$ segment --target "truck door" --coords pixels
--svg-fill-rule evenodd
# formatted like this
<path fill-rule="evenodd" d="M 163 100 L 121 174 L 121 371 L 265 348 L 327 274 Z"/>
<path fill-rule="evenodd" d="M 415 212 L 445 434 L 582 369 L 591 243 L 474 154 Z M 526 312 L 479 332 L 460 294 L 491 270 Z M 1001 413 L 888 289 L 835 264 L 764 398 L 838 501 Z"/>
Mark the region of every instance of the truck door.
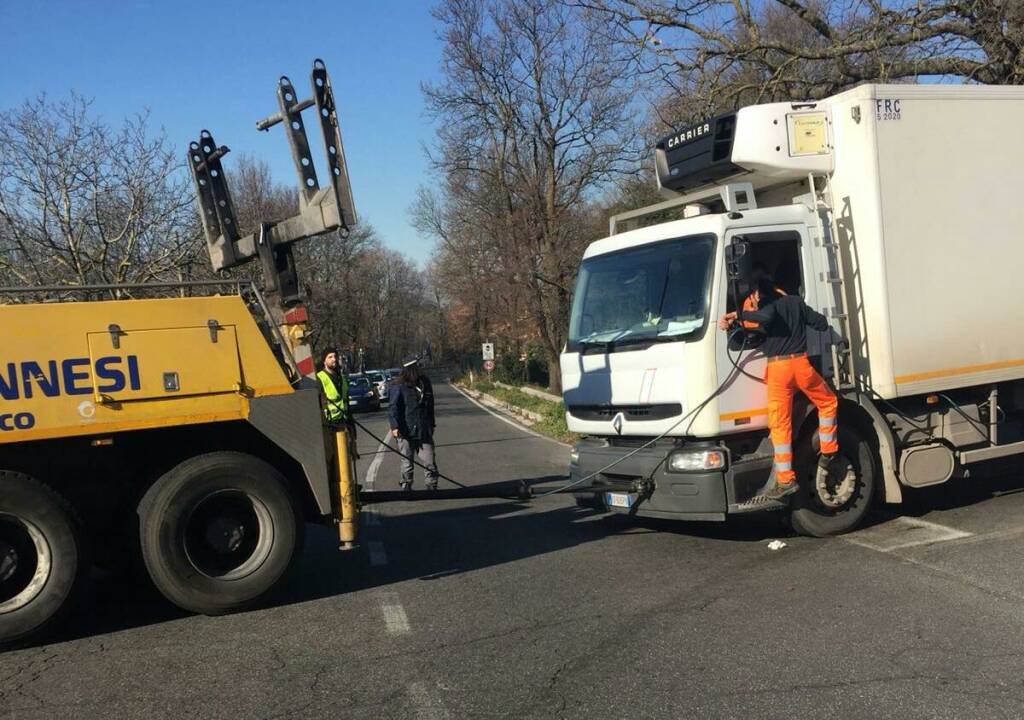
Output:
<path fill-rule="evenodd" d="M 739 239 L 749 242 L 754 270 L 764 273 L 771 279 L 777 290 L 788 295 L 800 295 L 811 308 L 818 308 L 815 283 L 809 281 L 813 276 L 813 265 L 807 227 L 802 225 L 778 225 L 769 227 L 733 229 L 726 234 L 726 246 Z M 716 348 L 718 382 L 722 383 L 735 374 L 719 397 L 720 428 L 722 432 L 737 432 L 767 427 L 767 404 L 764 384 L 765 360 L 759 348 L 744 349 L 733 333 L 720 333 Z M 735 310 L 729 291 L 724 268 L 720 280 L 719 315 Z M 812 355 L 821 354 L 821 342 L 809 338 L 809 352 L 815 365 L 821 366 Z"/>

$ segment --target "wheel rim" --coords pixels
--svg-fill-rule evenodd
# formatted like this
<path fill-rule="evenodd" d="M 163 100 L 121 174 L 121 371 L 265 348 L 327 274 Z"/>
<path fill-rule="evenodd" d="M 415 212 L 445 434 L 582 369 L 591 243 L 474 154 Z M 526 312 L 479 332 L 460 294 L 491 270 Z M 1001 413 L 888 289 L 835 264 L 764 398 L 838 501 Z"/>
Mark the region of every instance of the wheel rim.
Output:
<path fill-rule="evenodd" d="M 826 509 L 835 511 L 843 509 L 854 499 L 858 483 L 858 475 L 853 465 L 845 455 L 841 455 L 832 461 L 827 471 L 817 468 L 815 478 L 815 499 Z"/>
<path fill-rule="evenodd" d="M 41 593 L 52 573 L 52 552 L 44 533 L 32 522 L 12 515 L 0 513 L 0 614 L 10 613 L 25 607 Z"/>
<path fill-rule="evenodd" d="M 269 557 L 274 544 L 274 527 L 272 517 L 266 505 L 258 498 L 238 490 L 222 490 L 207 495 L 194 505 L 185 523 L 184 546 L 189 562 L 202 574 L 211 578 L 229 581 L 242 579 L 257 571 Z"/>

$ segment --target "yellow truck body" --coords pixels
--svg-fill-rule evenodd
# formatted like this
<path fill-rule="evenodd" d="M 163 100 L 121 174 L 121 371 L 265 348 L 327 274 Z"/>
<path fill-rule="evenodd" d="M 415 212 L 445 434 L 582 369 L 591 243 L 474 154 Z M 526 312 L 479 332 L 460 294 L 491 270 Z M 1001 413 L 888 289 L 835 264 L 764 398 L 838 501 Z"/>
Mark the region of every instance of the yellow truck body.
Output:
<path fill-rule="evenodd" d="M 136 430 L 146 428 L 247 419 L 252 399 L 295 392 L 240 295 L 224 296 L 33 304 L 0 306 L 0 323 L 7 341 L 0 365 L 0 443 Z"/>
<path fill-rule="evenodd" d="M 284 576 L 300 547 L 304 521 L 337 522 L 342 547 L 351 547 L 356 533 L 357 493 L 346 433 L 325 428 L 317 383 L 297 374 L 302 366 L 289 356 L 287 332 L 303 333 L 300 325 L 279 334 L 257 290 L 248 294 L 0 305 L 0 327 L 5 341 L 0 354 L 0 646 L 18 642 L 57 622 L 87 573 L 89 560 L 118 564 L 117 556 L 140 553 L 153 582 L 169 600 L 188 610 L 215 614 L 255 604 Z"/>

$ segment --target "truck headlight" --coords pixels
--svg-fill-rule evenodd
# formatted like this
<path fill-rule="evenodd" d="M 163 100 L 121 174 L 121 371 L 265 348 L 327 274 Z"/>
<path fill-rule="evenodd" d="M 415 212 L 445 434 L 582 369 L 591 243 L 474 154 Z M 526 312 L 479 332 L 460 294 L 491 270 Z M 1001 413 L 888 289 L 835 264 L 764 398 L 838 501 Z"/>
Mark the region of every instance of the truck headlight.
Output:
<path fill-rule="evenodd" d="M 570 450 L 569 459 L 570 465 L 578 465 L 580 456 L 577 448 L 573 448 Z"/>
<path fill-rule="evenodd" d="M 669 472 L 686 472 L 724 469 L 726 462 L 725 452 L 719 449 L 700 449 L 702 450 L 678 451 L 673 453 L 668 457 L 667 468 Z"/>

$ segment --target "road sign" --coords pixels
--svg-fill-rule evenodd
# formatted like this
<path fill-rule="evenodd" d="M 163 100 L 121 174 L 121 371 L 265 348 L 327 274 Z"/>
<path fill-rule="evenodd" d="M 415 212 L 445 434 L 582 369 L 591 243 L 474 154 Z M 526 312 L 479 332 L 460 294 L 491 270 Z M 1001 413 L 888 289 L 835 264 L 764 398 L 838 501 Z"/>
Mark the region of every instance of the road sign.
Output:
<path fill-rule="evenodd" d="M 494 353 L 494 347 L 493 343 L 482 343 L 482 356 L 485 361 L 493 361 L 495 356 Z"/>
<path fill-rule="evenodd" d="M 483 364 L 484 369 L 489 373 L 493 371 L 495 367 L 495 363 L 493 359 L 486 359 Z"/>

